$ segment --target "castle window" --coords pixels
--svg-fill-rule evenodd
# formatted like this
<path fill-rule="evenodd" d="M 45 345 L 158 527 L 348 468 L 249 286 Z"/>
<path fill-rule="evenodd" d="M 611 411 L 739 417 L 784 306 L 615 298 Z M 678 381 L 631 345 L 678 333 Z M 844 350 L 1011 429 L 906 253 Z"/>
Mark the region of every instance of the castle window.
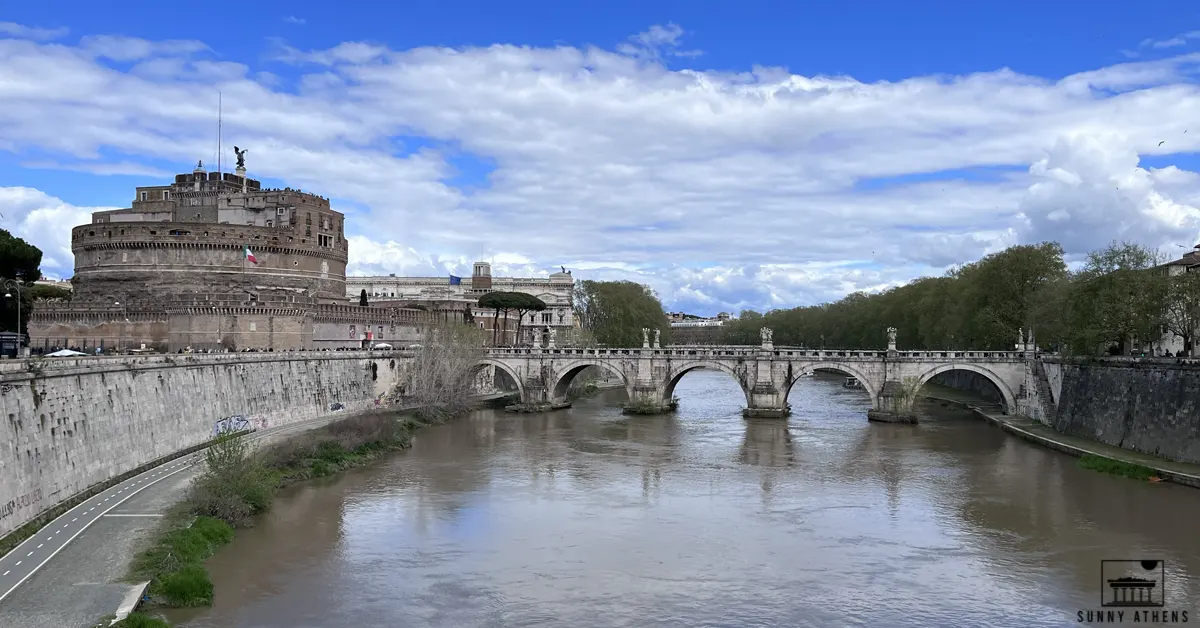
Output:
<path fill-rule="evenodd" d="M 168 190 L 164 190 L 163 193 L 163 197 L 162 195 L 163 200 L 170 200 L 170 191 Z"/>
<path fill-rule="evenodd" d="M 542 313 L 542 323 L 549 324 L 553 322 L 552 318 L 554 314 L 550 313 Z"/>
<path fill-rule="evenodd" d="M 89 231 L 88 234 L 90 237 L 93 236 L 94 236 L 95 232 L 93 231 Z"/>
<path fill-rule="evenodd" d="M 148 192 L 144 191 L 140 192 L 140 200 L 143 201 L 147 201 L 148 199 Z"/>

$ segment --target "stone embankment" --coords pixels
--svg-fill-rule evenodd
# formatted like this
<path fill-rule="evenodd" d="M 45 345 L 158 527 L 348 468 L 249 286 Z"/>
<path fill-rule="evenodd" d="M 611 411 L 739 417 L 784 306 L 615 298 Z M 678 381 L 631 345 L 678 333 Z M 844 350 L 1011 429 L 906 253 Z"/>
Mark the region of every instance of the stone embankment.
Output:
<path fill-rule="evenodd" d="M 138 357 L 97 357 L 17 360 L 0 363 L 0 410 L 6 418 L 1 432 L 5 445 L 0 453 L 0 537 L 49 515 L 77 498 L 119 477 L 205 443 L 220 431 L 272 428 L 309 420 L 323 415 L 370 409 L 392 389 L 406 353 L 395 351 L 349 351 L 236 354 L 173 354 Z"/>
<path fill-rule="evenodd" d="M 1178 359 L 1096 358 L 1046 357 L 1031 373 L 1031 380 L 1023 393 L 1036 403 L 1026 407 L 1043 410 L 1036 419 L 1001 414 L 999 393 L 982 376 L 967 372 L 944 373 L 934 378 L 924 396 L 963 405 L 1015 435 L 1074 456 L 1092 455 L 1153 469 L 1163 479 L 1200 488 L 1200 360 Z M 946 393 L 949 388 L 970 393 L 975 400 Z"/>

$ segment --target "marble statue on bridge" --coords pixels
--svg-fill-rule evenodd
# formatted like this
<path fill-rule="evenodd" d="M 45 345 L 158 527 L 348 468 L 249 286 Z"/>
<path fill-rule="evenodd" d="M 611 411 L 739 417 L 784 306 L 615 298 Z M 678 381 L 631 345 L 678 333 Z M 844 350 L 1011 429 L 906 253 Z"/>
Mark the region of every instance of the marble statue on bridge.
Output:
<path fill-rule="evenodd" d="M 763 344 L 768 344 L 772 343 L 773 339 L 773 329 L 766 327 L 760 328 L 760 336 Z"/>
<path fill-rule="evenodd" d="M 649 348 L 650 344 L 649 339 L 649 332 L 650 332 L 649 328 L 642 328 L 643 344 L 643 348 Z"/>
<path fill-rule="evenodd" d="M 661 329 L 654 329 L 654 335 L 653 348 L 657 349 L 660 348 L 660 341 Z"/>
<path fill-rule="evenodd" d="M 888 327 L 886 331 L 888 340 L 889 349 L 895 349 L 897 341 L 897 334 L 898 330 L 894 327 Z"/>

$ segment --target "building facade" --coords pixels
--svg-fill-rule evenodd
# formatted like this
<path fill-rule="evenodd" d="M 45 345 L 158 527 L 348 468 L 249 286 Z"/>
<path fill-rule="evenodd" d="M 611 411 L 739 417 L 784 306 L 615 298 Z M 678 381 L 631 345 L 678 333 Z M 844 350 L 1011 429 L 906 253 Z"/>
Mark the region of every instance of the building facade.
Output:
<path fill-rule="evenodd" d="M 548 306 L 544 312 L 530 312 L 518 323 L 514 313 L 498 321 L 498 345 L 545 343 L 547 335 L 552 333 L 562 339 L 577 326 L 572 305 L 573 301 L 574 279 L 569 271 L 554 273 L 547 278 L 526 278 L 492 277 L 490 264 L 486 262 L 475 262 L 471 278 L 442 277 L 352 276 L 346 278 L 346 300 L 356 304 L 365 289 L 369 300 L 400 304 L 417 304 L 428 308 L 440 303 L 457 304 L 455 310 L 470 306 L 475 323 L 486 329 L 492 329 L 495 312 L 489 309 L 479 308 L 477 304 L 480 297 L 491 291 L 521 292 L 538 297 Z"/>
<path fill-rule="evenodd" d="M 359 307 L 345 303 L 347 247 L 343 215 L 331 209 L 327 198 L 291 189 L 264 189 L 239 166 L 237 173 L 208 173 L 200 163 L 192 173 L 177 175 L 170 185 L 138 187 L 130 208 L 93 213 L 91 223 L 72 228 L 72 249 L 76 259 L 71 302 L 36 304 L 29 325 L 30 345 L 33 350 L 70 347 L 82 350 L 139 348 L 143 345 L 162 351 L 190 348 L 204 350 L 288 350 L 361 347 L 380 342 L 419 342 L 423 327 L 435 322 L 427 311 L 397 307 Z"/>

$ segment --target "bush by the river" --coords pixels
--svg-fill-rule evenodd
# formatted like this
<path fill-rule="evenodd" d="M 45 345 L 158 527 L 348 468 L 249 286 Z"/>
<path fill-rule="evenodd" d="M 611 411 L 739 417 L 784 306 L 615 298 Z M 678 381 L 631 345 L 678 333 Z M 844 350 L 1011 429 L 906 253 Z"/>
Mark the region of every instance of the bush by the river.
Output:
<path fill-rule="evenodd" d="M 1080 468 L 1140 480 L 1147 481 L 1157 478 L 1158 473 L 1153 469 L 1140 465 L 1089 454 L 1081 457 L 1077 463 Z"/>
<path fill-rule="evenodd" d="M 183 509 L 177 509 L 166 521 L 162 532 L 154 543 L 135 558 L 132 574 L 135 578 L 151 581 L 148 592 L 151 597 L 168 606 L 181 607 L 211 605 L 214 586 L 204 568 L 203 561 L 212 556 L 219 547 L 230 542 L 234 535 L 233 528 L 226 522 L 209 517 L 194 517 Z"/>
<path fill-rule="evenodd" d="M 413 418 L 379 413 L 350 417 L 298 435 L 255 452 L 242 434 L 219 438 L 206 453 L 205 468 L 193 481 L 185 500 L 171 515 L 154 543 L 135 558 L 131 577 L 152 582 L 149 591 L 152 602 L 173 608 L 212 605 L 213 585 L 203 564 L 219 547 L 233 540 L 234 528 L 252 525 L 254 516 L 268 510 L 276 493 L 282 486 L 305 479 L 324 476 L 374 460 L 387 453 L 408 447 L 413 431 L 426 424 Z"/>
<path fill-rule="evenodd" d="M 140 613 L 131 613 L 127 618 L 116 623 L 112 624 L 110 628 L 171 628 L 169 623 L 159 618 Z"/>

